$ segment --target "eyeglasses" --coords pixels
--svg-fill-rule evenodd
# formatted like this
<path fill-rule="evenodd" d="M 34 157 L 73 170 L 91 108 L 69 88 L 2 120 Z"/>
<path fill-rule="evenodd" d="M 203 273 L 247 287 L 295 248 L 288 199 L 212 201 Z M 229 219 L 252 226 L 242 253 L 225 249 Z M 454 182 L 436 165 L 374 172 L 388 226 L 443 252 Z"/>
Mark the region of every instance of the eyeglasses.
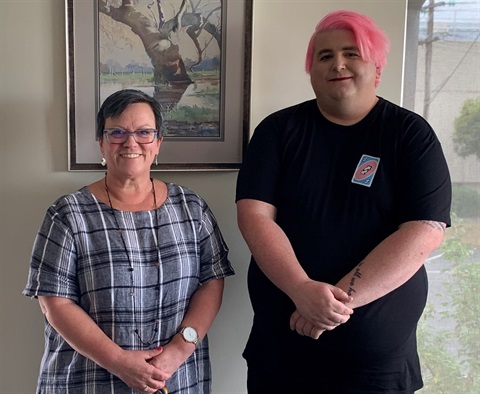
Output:
<path fill-rule="evenodd" d="M 117 144 L 126 142 L 129 136 L 133 136 L 136 142 L 140 144 L 148 144 L 153 142 L 158 135 L 158 129 L 141 129 L 131 132 L 118 128 L 112 128 L 110 129 L 104 129 L 103 133 L 104 133 L 108 142 Z"/>

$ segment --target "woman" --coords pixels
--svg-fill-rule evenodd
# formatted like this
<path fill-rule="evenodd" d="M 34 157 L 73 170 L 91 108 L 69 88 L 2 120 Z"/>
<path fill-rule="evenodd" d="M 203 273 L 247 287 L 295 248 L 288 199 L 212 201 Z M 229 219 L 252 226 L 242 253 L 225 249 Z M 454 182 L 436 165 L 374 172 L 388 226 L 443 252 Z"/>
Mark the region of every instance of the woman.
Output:
<path fill-rule="evenodd" d="M 206 334 L 220 308 L 223 290 L 223 278 L 234 273 L 228 259 L 228 250 L 212 213 L 205 202 L 190 189 L 150 178 L 150 166 L 158 154 L 163 138 L 160 133 L 162 119 L 158 102 L 141 91 L 123 90 L 113 94 L 105 100 L 97 116 L 97 136 L 107 171 L 104 178 L 69 195 L 61 197 L 49 208 L 35 241 L 25 295 L 37 297 L 46 319 L 45 339 L 46 343 L 37 389 L 37 393 L 153 393 L 167 385 L 170 393 L 209 393 L 212 385 Z"/>

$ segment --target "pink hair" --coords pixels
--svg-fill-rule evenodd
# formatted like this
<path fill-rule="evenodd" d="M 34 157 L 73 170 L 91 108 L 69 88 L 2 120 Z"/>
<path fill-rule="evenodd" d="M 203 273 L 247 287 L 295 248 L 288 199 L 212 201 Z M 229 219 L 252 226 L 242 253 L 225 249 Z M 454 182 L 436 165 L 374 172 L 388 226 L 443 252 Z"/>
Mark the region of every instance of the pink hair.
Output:
<path fill-rule="evenodd" d="M 317 33 L 325 31 L 338 30 L 349 30 L 354 34 L 357 46 L 362 57 L 366 61 L 374 61 L 379 75 L 380 75 L 387 62 L 386 58 L 390 47 L 390 42 L 384 31 L 377 27 L 373 20 L 366 16 L 355 12 L 344 10 L 338 10 L 328 14 L 316 25 L 315 30 L 310 39 L 307 50 L 305 62 L 305 70 L 309 75 L 313 61 L 314 41 Z M 376 86 L 378 86 L 381 77 L 377 77 Z"/>

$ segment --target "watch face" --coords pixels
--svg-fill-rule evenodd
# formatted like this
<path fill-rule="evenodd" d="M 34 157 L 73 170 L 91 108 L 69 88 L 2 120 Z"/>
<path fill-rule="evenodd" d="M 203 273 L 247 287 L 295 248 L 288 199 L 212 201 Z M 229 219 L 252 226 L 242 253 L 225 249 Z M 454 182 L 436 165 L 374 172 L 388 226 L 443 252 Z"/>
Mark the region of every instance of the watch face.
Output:
<path fill-rule="evenodd" d="M 190 342 L 194 342 L 198 340 L 198 336 L 196 331 L 194 328 L 190 327 L 185 327 L 185 328 L 183 331 L 183 335 L 186 341 Z"/>

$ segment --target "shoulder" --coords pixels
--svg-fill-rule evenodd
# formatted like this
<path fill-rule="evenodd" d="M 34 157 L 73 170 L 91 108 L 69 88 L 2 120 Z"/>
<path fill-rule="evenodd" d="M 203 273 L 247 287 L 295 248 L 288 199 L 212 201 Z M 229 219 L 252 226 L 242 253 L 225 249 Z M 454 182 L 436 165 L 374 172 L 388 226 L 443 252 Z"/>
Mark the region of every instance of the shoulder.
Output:
<path fill-rule="evenodd" d="M 93 202 L 93 200 L 86 186 L 74 192 L 60 196 L 53 203 L 50 208 L 57 211 L 61 211 L 70 207 L 85 205 L 85 204 Z"/>
<path fill-rule="evenodd" d="M 45 216 L 45 220 L 61 223 L 68 226 L 68 223 L 75 223 L 77 217 L 88 215 L 89 213 L 96 212 L 100 209 L 98 206 L 98 202 L 87 189 L 87 187 L 83 187 L 75 192 L 60 196 L 47 210 Z"/>
<path fill-rule="evenodd" d="M 72 193 L 60 196 L 47 208 L 41 228 L 40 232 L 44 231 L 49 232 L 52 226 L 64 229 L 60 231 L 68 231 L 76 226 L 78 216 L 84 215 L 85 213 L 89 211 L 88 206 L 92 204 L 93 198 L 88 199 L 86 187 Z"/>
<path fill-rule="evenodd" d="M 252 141 L 259 140 L 261 141 L 265 140 L 272 142 L 276 140 L 281 141 L 291 137 L 299 132 L 301 133 L 306 130 L 310 130 L 317 120 L 321 118 L 316 102 L 316 100 L 312 99 L 277 111 L 272 113 L 266 117 L 258 124 L 252 137 Z"/>
<path fill-rule="evenodd" d="M 294 117 L 304 117 L 305 115 L 318 113 L 318 109 L 315 98 L 310 100 L 305 101 L 276 111 L 265 117 L 261 123 L 271 121 L 280 121 L 284 122 L 286 119 Z"/>
<path fill-rule="evenodd" d="M 193 220 L 201 223 L 205 220 L 212 221 L 214 216 L 206 201 L 194 191 L 187 187 L 178 184 L 168 183 L 167 185 L 169 192 L 166 208 L 177 215 L 183 217 L 187 220 Z"/>
<path fill-rule="evenodd" d="M 408 109 L 402 107 L 387 100 L 380 98 L 375 114 L 375 118 L 384 125 L 383 129 L 387 128 L 392 131 L 394 135 L 407 141 L 409 140 L 422 141 L 428 143 L 436 141 L 437 137 L 432 127 L 424 117 Z"/>
<path fill-rule="evenodd" d="M 430 127 L 427 121 L 421 115 L 406 108 L 400 106 L 396 104 L 381 97 L 379 99 L 377 107 L 377 111 L 381 113 L 384 117 L 393 117 L 401 119 L 407 122 L 416 122 L 424 125 Z"/>
<path fill-rule="evenodd" d="M 168 193 L 168 197 L 171 202 L 175 203 L 196 204 L 200 206 L 206 205 L 206 202 L 196 192 L 189 188 L 185 186 L 172 183 L 167 183 Z"/>

